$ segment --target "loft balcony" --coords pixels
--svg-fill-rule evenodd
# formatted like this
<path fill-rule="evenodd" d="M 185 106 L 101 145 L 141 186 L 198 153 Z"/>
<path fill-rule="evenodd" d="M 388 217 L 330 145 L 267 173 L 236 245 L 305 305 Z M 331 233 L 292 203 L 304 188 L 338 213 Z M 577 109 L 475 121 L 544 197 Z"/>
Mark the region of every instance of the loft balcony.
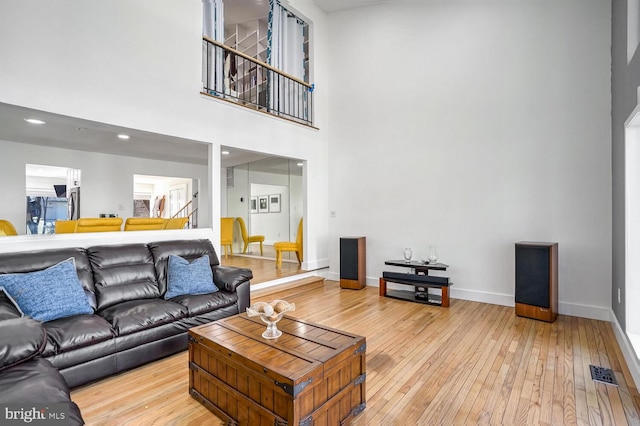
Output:
<path fill-rule="evenodd" d="M 242 106 L 253 109 L 309 126 L 313 126 L 313 85 L 283 72 L 257 59 L 223 44 L 208 37 L 203 36 L 203 94 L 235 103 Z"/>

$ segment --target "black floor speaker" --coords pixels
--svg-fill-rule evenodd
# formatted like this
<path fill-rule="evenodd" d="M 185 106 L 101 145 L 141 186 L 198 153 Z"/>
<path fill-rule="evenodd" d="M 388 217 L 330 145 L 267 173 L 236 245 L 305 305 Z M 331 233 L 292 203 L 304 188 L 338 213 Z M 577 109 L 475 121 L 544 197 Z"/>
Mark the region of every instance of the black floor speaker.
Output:
<path fill-rule="evenodd" d="M 557 318 L 558 304 L 557 290 L 558 280 L 558 244 L 543 242 L 520 242 L 515 244 L 515 315 L 551 322 Z"/>
<path fill-rule="evenodd" d="M 340 284 L 341 288 L 352 289 L 363 289 L 366 285 L 366 237 L 342 237 L 340 240 Z"/>

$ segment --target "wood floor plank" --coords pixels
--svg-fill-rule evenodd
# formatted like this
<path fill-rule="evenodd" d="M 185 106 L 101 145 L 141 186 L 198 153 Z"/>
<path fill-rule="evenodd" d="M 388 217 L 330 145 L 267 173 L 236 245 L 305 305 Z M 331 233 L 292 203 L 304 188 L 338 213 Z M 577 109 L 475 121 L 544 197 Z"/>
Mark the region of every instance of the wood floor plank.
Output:
<path fill-rule="evenodd" d="M 281 268 L 276 268 L 275 257 L 272 259 L 245 256 L 237 255 L 222 255 L 219 259 L 221 264 L 225 266 L 231 266 L 252 269 L 255 278 L 251 280 L 251 284 L 258 284 L 283 278 L 291 277 L 306 271 L 302 270 L 300 265 L 296 262 L 290 262 L 284 261 Z"/>
<path fill-rule="evenodd" d="M 511 339 L 507 342 L 506 355 L 502 364 L 499 369 L 496 382 L 493 384 L 491 393 L 487 399 L 479 419 L 483 422 L 503 423 L 503 418 L 513 387 L 513 381 L 518 370 L 518 364 L 523 354 L 524 346 L 519 344 L 523 337 L 534 323 L 527 321 L 523 321 L 519 318 L 516 318 L 515 332 L 511 335 Z"/>
<path fill-rule="evenodd" d="M 506 407 L 501 421 L 506 424 L 518 424 L 518 407 L 522 407 L 519 401 L 524 390 L 526 369 L 531 355 L 531 349 L 533 345 L 533 338 L 536 328 L 532 323 L 531 327 L 527 327 L 527 331 L 522 334 L 518 343 L 519 351 L 519 355 L 510 366 L 512 373 L 509 377 L 508 387 L 503 390 L 508 394 L 505 399 L 506 403 Z M 522 415 L 522 410 L 519 414 Z"/>
<path fill-rule="evenodd" d="M 539 405 L 539 420 L 540 424 L 552 425 L 553 398 L 556 372 L 557 356 L 558 328 L 558 321 L 549 325 L 547 334 L 540 357 L 539 364 L 542 369 L 540 380 L 540 386 L 538 403 Z"/>
<path fill-rule="evenodd" d="M 511 326 L 500 330 L 500 344 L 497 355 L 495 356 L 484 381 L 480 385 L 480 389 L 476 388 L 477 396 L 474 404 L 471 408 L 470 412 L 466 413 L 466 419 L 465 424 L 471 424 L 488 423 L 492 413 L 506 374 L 506 370 L 504 367 L 504 362 L 509 352 L 509 345 L 517 328 Z M 508 324 L 507 316 L 510 317 L 513 313 L 509 310 L 504 310 L 503 324 Z M 465 415 L 461 410 L 459 416 Z M 483 408 L 487 410 L 483 415 Z"/>
<path fill-rule="evenodd" d="M 564 364 L 563 405 L 564 409 L 563 418 L 563 424 L 568 424 L 570 425 L 578 423 L 576 403 L 576 387 L 574 369 L 574 342 L 573 335 L 577 332 L 577 328 L 574 330 L 575 323 L 571 320 L 575 317 L 566 317 L 561 319 L 565 322 L 564 357 Z"/>
<path fill-rule="evenodd" d="M 487 380 L 491 373 L 493 365 L 500 356 L 501 348 L 508 334 L 503 331 L 504 324 L 507 319 L 508 311 L 504 310 L 498 313 L 491 337 L 490 343 L 485 349 L 481 351 L 482 357 L 477 368 L 473 368 L 475 373 L 473 380 L 464 400 L 457 409 L 456 416 L 453 420 L 453 424 L 461 424 L 468 421 L 477 422 L 477 419 L 470 420 L 470 417 L 475 417 L 478 415 L 472 412 L 473 408 L 476 407 L 477 400 L 484 400 L 483 389 L 483 385 Z"/>
<path fill-rule="evenodd" d="M 576 415 L 579 423 L 586 424 L 590 424 L 589 419 L 589 415 L 590 408 L 594 406 L 590 403 L 591 395 L 590 389 L 593 385 L 590 381 L 590 372 L 588 372 L 589 357 L 588 352 L 583 349 L 586 349 L 584 334 L 585 332 L 582 318 L 573 317 L 572 320 L 576 325 L 577 333 L 574 333 L 574 372 L 576 391 Z"/>
<path fill-rule="evenodd" d="M 553 387 L 551 413 L 551 424 L 562 424 L 564 417 L 563 400 L 564 402 L 564 392 L 565 362 L 565 317 L 561 317 L 553 323 L 557 326 L 557 334 L 555 342 L 555 359 L 548 359 L 549 363 L 553 364 L 554 371 L 553 378 Z"/>
<path fill-rule="evenodd" d="M 481 373 L 486 362 L 492 353 L 492 348 L 495 344 L 495 340 L 487 339 L 487 336 L 493 336 L 496 327 L 501 327 L 502 316 L 492 314 L 499 311 L 499 307 L 493 306 L 493 312 L 485 317 L 485 325 L 479 332 L 476 339 L 468 345 L 465 356 L 461 356 L 461 361 L 457 361 L 456 369 L 459 374 L 457 380 L 448 380 L 432 403 L 433 408 L 427 416 L 422 416 L 418 421 L 423 422 L 427 420 L 429 416 L 440 419 L 445 424 L 452 424 L 458 412 L 462 410 L 463 403 L 470 395 L 473 383 Z"/>
<path fill-rule="evenodd" d="M 377 288 L 368 287 L 362 290 L 342 290 L 336 282 L 326 281 L 283 289 L 271 294 L 263 293 L 257 300 L 285 299 L 296 304 L 294 316 L 367 337 L 367 408 L 353 419 L 352 425 L 509 424 L 571 425 L 580 424 L 640 424 L 638 407 L 639 395 L 609 323 L 560 315 L 553 324 L 514 316 L 513 308 L 452 299 L 449 309 L 379 297 Z M 188 394 L 188 355 L 182 353 L 74 390 L 71 396 L 80 407 L 88 425 L 218 425 L 222 422 Z M 593 383 L 587 373 L 589 362 L 611 366 L 620 383 L 619 387 Z"/>

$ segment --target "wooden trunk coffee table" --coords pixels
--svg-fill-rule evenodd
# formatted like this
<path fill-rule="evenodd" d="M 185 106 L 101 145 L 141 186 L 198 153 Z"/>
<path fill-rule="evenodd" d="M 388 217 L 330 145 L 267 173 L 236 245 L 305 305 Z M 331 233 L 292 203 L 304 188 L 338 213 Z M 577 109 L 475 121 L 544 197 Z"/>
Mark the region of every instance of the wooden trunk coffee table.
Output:
<path fill-rule="evenodd" d="M 276 339 L 268 340 L 261 336 L 267 325 L 257 317 L 249 317 L 244 313 L 190 329 L 189 336 L 190 394 L 228 424 L 252 425 L 337 425 L 347 423 L 365 408 L 365 374 L 366 341 L 364 337 L 286 316 L 276 325 L 284 334 Z"/>

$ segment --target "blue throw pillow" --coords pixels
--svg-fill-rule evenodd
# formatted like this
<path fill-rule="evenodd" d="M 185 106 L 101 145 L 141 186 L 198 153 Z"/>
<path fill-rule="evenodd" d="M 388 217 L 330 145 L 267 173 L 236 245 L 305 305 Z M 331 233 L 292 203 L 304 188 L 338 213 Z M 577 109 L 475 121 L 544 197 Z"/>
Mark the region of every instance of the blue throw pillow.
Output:
<path fill-rule="evenodd" d="M 189 294 L 202 294 L 215 292 L 219 290 L 213 281 L 213 276 L 209 261 L 209 255 L 204 255 L 190 263 L 185 259 L 179 256 L 174 255 L 170 255 L 168 262 L 167 285 L 168 288 L 164 298 L 169 299 L 182 295 Z"/>
<path fill-rule="evenodd" d="M 70 258 L 44 270 L 27 273 L 0 274 L 0 287 L 9 298 L 11 298 L 22 314 L 44 322 L 80 314 L 91 314 L 93 311 L 77 275 L 74 258 Z"/>

